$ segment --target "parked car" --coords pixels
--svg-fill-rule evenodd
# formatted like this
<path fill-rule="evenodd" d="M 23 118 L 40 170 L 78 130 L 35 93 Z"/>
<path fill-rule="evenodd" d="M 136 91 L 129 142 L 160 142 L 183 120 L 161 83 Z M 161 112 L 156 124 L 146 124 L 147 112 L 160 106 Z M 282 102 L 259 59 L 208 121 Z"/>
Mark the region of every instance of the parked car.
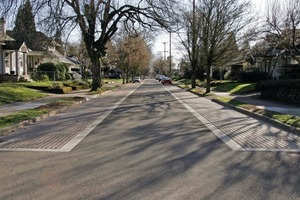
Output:
<path fill-rule="evenodd" d="M 162 77 L 161 84 L 165 85 L 166 84 L 170 84 L 171 86 L 172 83 L 171 78 L 165 76 L 163 79 Z"/>
<path fill-rule="evenodd" d="M 138 82 L 139 84 L 141 82 L 141 78 L 139 77 L 134 77 L 133 82 L 134 83 Z"/>
<path fill-rule="evenodd" d="M 117 73 L 113 74 L 112 74 L 108 76 L 108 78 L 113 79 L 120 79 L 121 77 L 121 75 Z"/>
<path fill-rule="evenodd" d="M 160 81 L 166 77 L 167 76 L 163 75 L 159 75 L 159 79 L 158 77 L 159 82 L 162 82 Z"/>

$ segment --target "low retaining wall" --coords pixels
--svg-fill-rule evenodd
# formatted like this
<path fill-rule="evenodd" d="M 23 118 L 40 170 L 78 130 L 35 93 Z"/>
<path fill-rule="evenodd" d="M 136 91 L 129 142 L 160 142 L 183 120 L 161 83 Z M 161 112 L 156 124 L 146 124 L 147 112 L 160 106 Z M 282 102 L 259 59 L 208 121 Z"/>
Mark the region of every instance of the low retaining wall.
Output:
<path fill-rule="evenodd" d="M 0 82 L 17 82 L 19 78 L 19 76 L 17 75 L 1 74 L 0 75 Z"/>

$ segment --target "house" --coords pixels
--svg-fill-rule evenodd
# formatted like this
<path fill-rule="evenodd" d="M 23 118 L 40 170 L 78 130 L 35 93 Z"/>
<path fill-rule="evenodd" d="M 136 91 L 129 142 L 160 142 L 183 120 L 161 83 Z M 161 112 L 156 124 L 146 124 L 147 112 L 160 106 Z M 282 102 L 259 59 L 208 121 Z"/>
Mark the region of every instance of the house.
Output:
<path fill-rule="evenodd" d="M 28 72 L 27 63 L 27 55 L 29 51 L 29 50 L 25 43 L 23 42 L 15 41 L 13 38 L 6 34 L 5 20 L 2 18 L 0 18 L 0 80 L 5 81 L 16 81 L 20 79 L 22 76 L 25 80 L 29 78 L 27 72 Z"/>
<path fill-rule="evenodd" d="M 239 79 L 239 76 L 240 72 L 245 71 L 250 71 L 255 70 L 256 67 L 253 65 L 255 64 L 254 59 L 255 59 L 252 55 L 247 52 L 243 52 L 240 54 L 231 61 L 228 66 L 225 67 L 225 71 L 226 71 L 230 74 L 231 78 L 231 79 L 235 80 Z"/>
<path fill-rule="evenodd" d="M 1 17 L 0 22 L 0 81 L 16 81 L 21 78 L 28 80 L 30 79 L 29 73 L 35 73 L 35 72 L 39 64 L 47 62 L 51 62 L 55 64 L 60 63 L 64 63 L 68 68 L 68 73 L 73 75 L 74 73 L 79 74 L 81 73 L 81 68 L 80 63 L 77 62 L 64 56 L 64 51 L 58 43 L 51 39 L 41 32 L 36 32 L 35 42 L 31 44 L 26 44 L 22 41 L 18 41 L 14 40 L 12 31 L 6 31 L 5 20 Z"/>
<path fill-rule="evenodd" d="M 293 73 L 297 72 L 300 73 L 300 68 L 299 64 L 300 58 L 300 52 L 296 50 L 294 50 L 288 51 L 287 49 L 279 48 L 268 48 L 264 53 L 259 55 L 255 55 L 256 64 L 255 64 L 258 69 L 267 73 L 274 79 L 278 79 L 281 77 L 285 76 L 289 78 L 293 78 Z"/>

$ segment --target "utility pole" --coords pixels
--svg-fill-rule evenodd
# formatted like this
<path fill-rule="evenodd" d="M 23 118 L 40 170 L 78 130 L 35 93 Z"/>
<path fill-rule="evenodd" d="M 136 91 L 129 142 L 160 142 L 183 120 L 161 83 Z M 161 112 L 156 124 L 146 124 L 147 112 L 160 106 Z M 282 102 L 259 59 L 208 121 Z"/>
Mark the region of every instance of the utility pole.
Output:
<path fill-rule="evenodd" d="M 166 51 L 167 53 L 166 48 L 166 42 L 163 42 L 164 46 L 164 52 L 163 50 L 164 54 L 164 61 L 166 61 Z"/>
<path fill-rule="evenodd" d="M 170 39 L 169 44 L 169 77 L 171 77 L 172 73 L 172 61 L 171 46 L 171 35 L 172 31 L 170 28 L 170 33 L 169 38 L 170 36 L 169 41 Z"/>
<path fill-rule="evenodd" d="M 196 15 L 195 11 L 196 9 L 195 0 L 193 0 L 192 21 L 192 64 L 191 62 L 192 68 L 192 74 L 191 87 L 194 88 L 196 87 L 196 79 L 195 75 L 196 67 L 196 49 L 196 44 L 197 40 L 196 35 Z"/>

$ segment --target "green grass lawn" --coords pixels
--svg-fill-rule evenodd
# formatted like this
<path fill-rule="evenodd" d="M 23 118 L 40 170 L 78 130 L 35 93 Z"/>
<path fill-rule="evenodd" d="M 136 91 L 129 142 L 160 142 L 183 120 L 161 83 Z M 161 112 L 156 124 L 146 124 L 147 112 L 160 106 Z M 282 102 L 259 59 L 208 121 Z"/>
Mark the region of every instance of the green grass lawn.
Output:
<path fill-rule="evenodd" d="M 0 105 L 16 102 L 21 101 L 27 101 L 39 98 L 46 96 L 45 94 L 38 91 L 14 84 L 0 84 Z"/>
<path fill-rule="evenodd" d="M 63 84 L 63 82 L 61 81 L 45 81 L 43 82 L 25 82 L 13 83 L 13 85 L 16 85 L 28 87 L 32 86 L 39 87 L 49 87 L 60 86 L 58 85 L 62 86 Z M 10 85 L 12 85 L 11 83 Z"/>
<path fill-rule="evenodd" d="M 47 113 L 48 111 L 45 109 L 29 109 L 27 110 L 26 110 L 18 112 L 18 113 L 3 117 L 0 117 L 0 128 L 1 128 L 15 124 L 22 121 L 31 119 L 42 115 Z"/>
<path fill-rule="evenodd" d="M 228 92 L 234 94 L 241 94 L 249 92 L 255 91 L 255 83 L 227 83 L 218 86 L 212 89 L 215 91 L 222 92 Z"/>
<path fill-rule="evenodd" d="M 42 91 L 31 89 L 24 86 L 53 86 L 53 84 L 59 84 L 63 83 L 43 82 L 33 82 L 29 83 L 0 83 L 0 105 L 21 101 L 27 101 L 37 99 L 46 96 Z M 28 120 L 42 115 L 51 111 L 51 110 L 58 109 L 65 106 L 71 106 L 74 102 L 83 100 L 82 98 L 78 98 L 72 97 L 74 98 L 65 98 L 34 109 L 29 109 L 18 112 L 18 113 L 3 117 L 0 117 L 0 128 L 1 128 L 15 124 L 25 120 Z M 97 93 L 109 90 L 120 88 L 120 84 L 115 85 L 105 84 L 101 91 L 98 91 Z M 119 79 L 118 82 L 122 82 Z"/>
<path fill-rule="evenodd" d="M 224 81 L 218 81 L 222 83 L 217 86 L 213 86 L 215 82 L 212 82 L 211 90 L 213 91 L 222 92 L 228 92 L 234 94 L 241 94 L 255 91 L 255 84 L 257 83 L 243 83 Z M 189 79 L 179 79 L 181 80 L 174 81 L 174 84 L 182 88 L 190 88 L 191 80 Z M 198 80 L 196 81 L 198 85 L 201 84 L 205 85 L 204 82 L 201 82 Z"/>
<path fill-rule="evenodd" d="M 73 104 L 77 101 L 81 101 L 85 99 L 82 97 L 71 97 L 69 98 L 65 98 L 54 101 L 49 103 L 50 104 L 43 105 L 37 108 L 24 110 L 7 116 L 1 117 L 0 118 L 0 128 L 1 128 L 15 124 L 25 120 L 33 119 L 34 118 L 50 112 L 51 111 L 68 106 L 74 105 Z"/>

